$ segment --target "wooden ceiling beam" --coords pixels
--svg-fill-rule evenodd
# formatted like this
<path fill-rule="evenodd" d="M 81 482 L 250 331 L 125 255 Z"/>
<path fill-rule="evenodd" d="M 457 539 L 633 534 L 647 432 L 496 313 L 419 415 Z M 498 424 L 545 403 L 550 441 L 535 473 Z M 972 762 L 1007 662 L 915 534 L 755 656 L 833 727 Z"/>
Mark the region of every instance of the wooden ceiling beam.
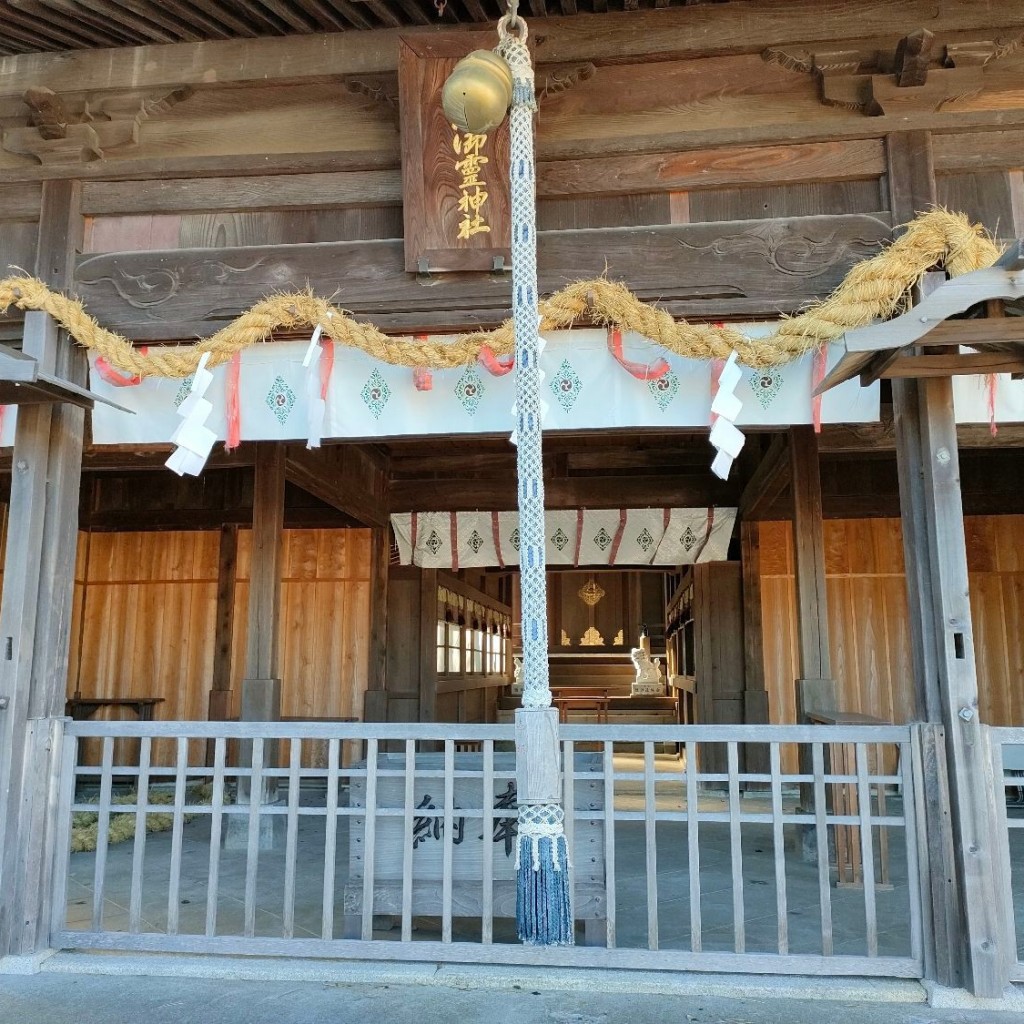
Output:
<path fill-rule="evenodd" d="M 744 488 L 738 505 L 738 516 L 742 519 L 759 519 L 767 507 L 777 500 L 790 484 L 791 477 L 788 436 L 781 433 L 774 436 L 768 449 Z"/>
<path fill-rule="evenodd" d="M 938 5 L 930 0 L 897 0 L 865 10 L 861 0 L 835 0 L 822 17 L 809 17 L 806 2 L 779 0 L 770 4 L 713 4 L 607 14 L 597 18 L 564 16 L 546 19 L 537 47 L 538 62 L 621 60 L 631 57 L 683 58 L 716 54 L 755 53 L 764 48 L 800 40 L 803 46 L 818 42 L 841 45 L 847 40 L 891 36 L 894 24 L 926 27 L 940 38 L 944 34 L 981 30 L 987 39 L 1002 29 L 1019 30 L 1019 15 L 1015 4 L 993 4 L 988 0 L 962 0 L 958 4 Z M 0 95 L 17 95 L 43 75 L 54 91 L 173 87 L 208 83 L 211 68 L 220 82 L 289 80 L 396 70 L 400 28 L 363 35 L 344 33 L 290 36 L 286 39 L 235 40 L 148 47 L 142 54 L 127 50 L 117 53 L 68 52 L 56 66 L 48 53 L 5 57 L 0 68 Z"/>
<path fill-rule="evenodd" d="M 355 520 L 368 526 L 381 526 L 386 524 L 387 468 L 378 455 L 363 446 L 351 445 L 337 445 L 311 450 L 291 445 L 286 452 L 285 467 L 286 480 Z"/>
<path fill-rule="evenodd" d="M 187 17 L 217 38 L 237 36 L 251 38 L 260 35 L 259 31 L 233 11 L 229 9 L 219 0 L 204 0 L 202 9 L 198 9 L 188 0 L 160 0 L 161 4 L 182 17 Z"/>
<path fill-rule="evenodd" d="M 147 21 L 155 24 L 170 32 L 180 41 L 200 41 L 206 37 L 200 30 L 200 21 L 194 17 L 185 17 L 175 16 L 175 11 L 166 4 L 166 0 L 112 0 L 116 5 Z M 222 28 L 213 33 L 214 38 L 228 38 L 230 34 Z M 204 27 L 210 33 L 210 28 Z"/>
<path fill-rule="evenodd" d="M 343 281 L 338 302 L 359 317 L 389 328 L 394 313 L 413 314 L 413 322 L 401 326 L 428 332 L 468 320 L 472 310 L 486 310 L 495 322 L 507 316 L 508 284 L 507 275 L 451 274 L 437 276 L 428 286 L 406 271 L 401 239 L 344 242 L 220 249 L 191 249 L 87 255 L 78 262 L 75 285 L 78 296 L 100 322 L 137 340 L 171 340 L 207 336 L 286 281 L 304 281 L 318 294 L 332 294 Z M 715 312 L 720 316 L 746 312 L 791 310 L 836 288 L 851 265 L 873 252 L 890 237 L 889 216 L 882 213 L 623 228 L 540 232 L 538 253 L 540 290 L 550 292 L 577 280 L 610 272 L 644 301 L 655 301 L 672 312 Z M 797 275 L 764 257 L 765 238 L 805 244 L 808 251 Z M 706 259 L 705 253 L 722 244 L 731 255 L 728 261 Z M 154 294 L 153 280 L 177 282 L 162 294 Z"/>
<path fill-rule="evenodd" d="M 604 508 L 736 506 L 739 496 L 739 485 L 734 481 L 722 482 L 705 472 L 686 476 L 664 477 L 626 476 L 551 478 L 545 481 L 545 507 L 551 509 Z M 392 479 L 388 491 L 388 507 L 391 512 L 424 511 L 495 511 L 510 510 L 516 508 L 516 488 L 514 474 L 495 480 L 468 480 L 464 477 L 429 481 L 425 480 L 407 481 Z"/>

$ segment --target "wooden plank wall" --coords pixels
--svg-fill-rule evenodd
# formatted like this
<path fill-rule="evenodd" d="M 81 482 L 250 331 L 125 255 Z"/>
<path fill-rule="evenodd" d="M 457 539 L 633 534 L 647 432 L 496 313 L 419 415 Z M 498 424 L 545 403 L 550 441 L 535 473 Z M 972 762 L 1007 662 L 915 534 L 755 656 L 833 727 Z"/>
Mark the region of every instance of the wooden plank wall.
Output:
<path fill-rule="evenodd" d="M 900 523 L 897 519 L 825 520 L 826 574 L 833 669 L 839 684 L 841 710 L 868 714 L 900 724 L 913 718 L 912 675 Z M 1024 516 L 966 517 L 972 607 L 978 662 L 981 716 L 995 726 L 1024 724 L 1024 556 L 1019 543 Z M 760 523 L 765 670 L 772 723 L 795 721 L 796 632 L 791 529 L 786 521 Z"/>
<path fill-rule="evenodd" d="M 77 588 L 68 684 L 69 694 L 79 689 L 83 696 L 125 697 L 152 696 L 165 698 L 156 713 L 159 720 L 206 720 L 213 663 L 219 534 L 215 531 L 100 533 L 80 537 Z M 286 532 L 282 598 L 282 715 L 308 718 L 361 716 L 366 683 L 369 622 L 369 530 L 290 530 Z M 245 618 L 248 596 L 250 531 L 240 531 L 232 675 L 232 714 L 238 714 L 239 685 L 244 669 Z M 173 753 L 167 743 L 154 747 L 155 763 L 172 763 Z"/>
<path fill-rule="evenodd" d="M 282 716 L 303 718 L 362 717 L 363 697 L 366 689 L 370 622 L 370 530 L 286 530 L 283 555 L 281 641 Z M 246 609 L 248 601 L 251 531 L 239 533 L 236 593 L 236 609 Z M 235 714 L 241 680 L 244 674 L 245 612 L 235 617 L 232 666 L 232 686 Z"/>

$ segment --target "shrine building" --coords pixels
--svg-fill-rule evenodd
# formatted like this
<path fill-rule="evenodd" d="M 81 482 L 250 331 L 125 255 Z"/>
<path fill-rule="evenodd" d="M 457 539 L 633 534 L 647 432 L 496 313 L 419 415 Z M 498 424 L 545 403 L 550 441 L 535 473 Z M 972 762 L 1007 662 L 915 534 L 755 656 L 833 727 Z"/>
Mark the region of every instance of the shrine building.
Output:
<path fill-rule="evenodd" d="M 1024 2 L 809 0 L 530 0 L 510 9 L 495 0 L 156 0 L 110 4 L 0 1 L 0 963 L 45 969 L 48 956 L 144 953 L 512 964 L 698 972 L 896 979 L 1004 999 L 1024 982 Z M 523 940 L 522 826 L 544 766 L 521 722 L 546 704 L 553 787 L 570 929 L 555 945 Z M 508 88 L 485 132 L 472 121 L 490 86 Z M 540 567 L 528 531 L 542 500 Z"/>

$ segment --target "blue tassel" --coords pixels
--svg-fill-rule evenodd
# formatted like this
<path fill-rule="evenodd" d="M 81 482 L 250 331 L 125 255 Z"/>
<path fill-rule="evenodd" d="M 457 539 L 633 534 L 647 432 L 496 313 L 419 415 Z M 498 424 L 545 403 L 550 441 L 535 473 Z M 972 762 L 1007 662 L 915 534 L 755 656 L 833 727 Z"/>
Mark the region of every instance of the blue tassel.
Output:
<path fill-rule="evenodd" d="M 574 925 L 571 904 L 570 877 L 565 836 L 538 839 L 538 861 L 535 869 L 533 855 L 533 843 L 528 836 L 519 836 L 517 883 L 517 923 L 519 940 L 532 945 L 574 945 Z"/>

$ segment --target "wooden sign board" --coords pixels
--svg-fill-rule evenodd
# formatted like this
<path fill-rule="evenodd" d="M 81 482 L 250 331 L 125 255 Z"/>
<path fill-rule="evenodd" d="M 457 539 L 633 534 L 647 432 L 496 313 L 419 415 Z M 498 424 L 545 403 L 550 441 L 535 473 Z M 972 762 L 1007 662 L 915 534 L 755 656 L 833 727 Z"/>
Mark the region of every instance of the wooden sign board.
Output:
<path fill-rule="evenodd" d="M 407 882 L 413 916 L 440 916 L 444 909 L 445 868 L 444 795 L 444 754 L 418 752 L 415 757 L 412 822 L 405 824 L 405 755 L 379 754 L 374 835 L 373 914 L 402 914 Z M 483 845 L 491 845 L 492 908 L 494 917 L 516 917 L 515 846 L 517 842 L 515 759 L 512 753 L 495 752 L 490 828 L 483 827 L 481 812 L 484 802 L 482 754 L 456 753 L 454 767 L 450 874 L 453 917 L 478 917 L 482 914 Z M 575 756 L 574 806 L 574 915 L 577 920 L 604 920 L 606 913 L 604 858 L 604 789 L 598 755 L 578 752 Z M 349 867 L 343 897 L 347 936 L 358 936 L 358 915 L 362 914 L 366 865 L 366 817 L 350 816 Z M 351 780 L 350 808 L 366 807 L 366 778 L 358 775 Z M 412 849 L 407 880 L 405 852 Z"/>
<path fill-rule="evenodd" d="M 407 272 L 492 271 L 498 260 L 510 267 L 509 129 L 507 120 L 486 136 L 460 132 L 447 121 L 440 102 L 443 85 L 459 60 L 475 49 L 493 49 L 498 39 L 495 32 L 458 32 L 407 35 L 400 38 L 399 93 L 403 162 L 405 265 Z"/>

